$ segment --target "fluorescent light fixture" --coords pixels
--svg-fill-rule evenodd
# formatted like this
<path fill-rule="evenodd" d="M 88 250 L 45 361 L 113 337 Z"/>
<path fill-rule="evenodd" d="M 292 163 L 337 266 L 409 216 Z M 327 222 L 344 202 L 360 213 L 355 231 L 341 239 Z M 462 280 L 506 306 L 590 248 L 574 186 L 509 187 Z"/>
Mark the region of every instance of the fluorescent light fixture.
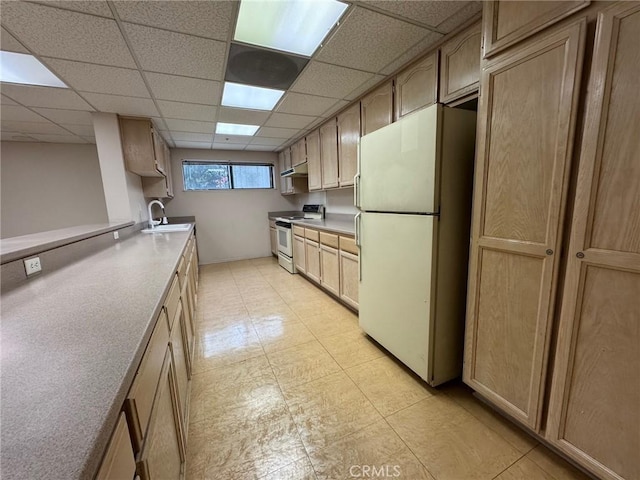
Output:
<path fill-rule="evenodd" d="M 285 92 L 284 91 L 229 82 L 225 82 L 221 105 L 226 106 L 243 108 L 261 110 L 272 110 L 275 105 Z"/>
<path fill-rule="evenodd" d="M 0 82 L 33 85 L 64 88 L 69 88 L 39 61 L 31 55 L 4 51 L 0 51 Z"/>
<path fill-rule="evenodd" d="M 310 57 L 345 11 L 349 5 L 336 0 L 281 0 L 275 1 L 253 0 L 242 0 L 240 6 L 234 39 L 238 41 Z"/>
<path fill-rule="evenodd" d="M 235 124 L 218 122 L 216 128 L 216 134 L 242 135 L 251 136 L 255 134 L 255 132 L 261 127 L 253 125 Z"/>

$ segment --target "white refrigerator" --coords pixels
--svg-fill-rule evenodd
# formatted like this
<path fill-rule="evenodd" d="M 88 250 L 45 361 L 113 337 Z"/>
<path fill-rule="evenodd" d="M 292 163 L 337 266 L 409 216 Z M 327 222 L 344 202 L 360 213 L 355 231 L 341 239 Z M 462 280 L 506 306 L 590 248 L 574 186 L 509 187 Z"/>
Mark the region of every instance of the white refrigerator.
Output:
<path fill-rule="evenodd" d="M 355 202 L 360 211 L 356 217 L 356 242 L 360 250 L 359 321 L 362 329 L 429 384 L 435 386 L 459 376 L 462 368 L 462 359 L 474 157 L 476 115 L 474 111 L 449 108 L 437 104 L 402 118 L 398 121 L 361 138 L 354 192 Z"/>

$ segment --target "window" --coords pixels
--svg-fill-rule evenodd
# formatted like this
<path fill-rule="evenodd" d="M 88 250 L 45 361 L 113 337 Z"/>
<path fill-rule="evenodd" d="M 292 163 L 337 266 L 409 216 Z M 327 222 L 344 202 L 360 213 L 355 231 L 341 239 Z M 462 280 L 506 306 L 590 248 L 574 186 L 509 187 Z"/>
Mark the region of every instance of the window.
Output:
<path fill-rule="evenodd" d="M 184 191 L 203 190 L 253 189 L 273 189 L 273 164 L 228 163 L 184 160 L 183 165 Z"/>

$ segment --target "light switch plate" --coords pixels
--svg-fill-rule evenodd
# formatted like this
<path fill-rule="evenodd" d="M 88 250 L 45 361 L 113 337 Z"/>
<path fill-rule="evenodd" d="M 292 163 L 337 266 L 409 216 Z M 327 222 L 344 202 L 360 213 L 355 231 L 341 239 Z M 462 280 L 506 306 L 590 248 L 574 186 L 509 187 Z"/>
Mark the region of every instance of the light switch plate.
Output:
<path fill-rule="evenodd" d="M 32 257 L 34 258 L 26 259 L 24 261 L 26 275 L 29 276 L 36 273 L 41 271 L 42 269 L 39 257 Z"/>

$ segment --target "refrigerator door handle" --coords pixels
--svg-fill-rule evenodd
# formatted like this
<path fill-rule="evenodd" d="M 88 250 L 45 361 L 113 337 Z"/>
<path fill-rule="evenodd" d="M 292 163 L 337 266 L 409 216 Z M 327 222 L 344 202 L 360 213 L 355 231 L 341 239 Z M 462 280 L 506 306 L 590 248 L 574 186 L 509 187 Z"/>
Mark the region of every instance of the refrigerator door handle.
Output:
<path fill-rule="evenodd" d="M 360 173 L 358 172 L 354 177 L 354 205 L 356 208 L 360 208 Z"/>
<path fill-rule="evenodd" d="M 360 260 L 361 254 L 361 240 L 360 231 L 361 215 L 361 211 L 354 217 L 355 225 L 355 240 L 356 246 L 360 252 L 360 255 L 358 255 L 358 261 L 359 281 L 363 280 L 362 279 L 362 264 Z"/>

